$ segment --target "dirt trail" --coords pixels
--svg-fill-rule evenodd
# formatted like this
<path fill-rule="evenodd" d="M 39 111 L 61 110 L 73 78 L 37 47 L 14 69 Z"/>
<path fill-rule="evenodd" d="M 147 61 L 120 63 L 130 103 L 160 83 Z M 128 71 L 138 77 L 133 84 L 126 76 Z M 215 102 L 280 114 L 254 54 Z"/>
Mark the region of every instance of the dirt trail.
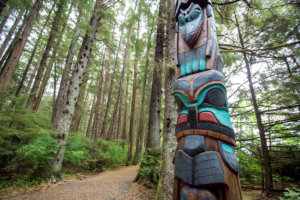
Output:
<path fill-rule="evenodd" d="M 136 175 L 138 167 L 136 166 L 131 166 L 112 171 L 103 173 L 80 180 L 67 180 L 60 184 L 53 185 L 43 190 L 26 193 L 15 197 L 5 198 L 11 200 L 82 200 L 121 200 L 128 199 L 126 200 L 146 199 L 144 200 L 152 199 L 150 193 L 146 191 L 142 191 L 137 184 L 132 183 Z"/>

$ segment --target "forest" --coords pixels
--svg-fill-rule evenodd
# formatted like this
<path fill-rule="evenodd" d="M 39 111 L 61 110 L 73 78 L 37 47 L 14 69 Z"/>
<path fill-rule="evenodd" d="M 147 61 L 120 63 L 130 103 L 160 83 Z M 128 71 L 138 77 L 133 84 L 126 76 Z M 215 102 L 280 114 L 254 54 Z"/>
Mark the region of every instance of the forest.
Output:
<path fill-rule="evenodd" d="M 7 0 L 0 0 L 0 199 L 11 196 L 17 191 L 23 193 L 31 188 L 43 185 L 55 178 L 59 182 L 67 178 L 93 175 L 129 166 L 139 165 L 134 182 L 150 190 L 153 199 L 172 199 L 174 179 L 174 156 L 177 143 L 175 131 L 178 108 L 171 90 L 175 77 L 174 26 L 175 16 L 176 0 Z M 300 11 L 300 3 L 296 0 L 212 0 L 218 43 L 223 61 L 223 71 L 231 120 L 236 136 L 236 153 L 240 167 L 239 177 L 244 199 L 278 199 L 299 200 L 300 192 Z"/>

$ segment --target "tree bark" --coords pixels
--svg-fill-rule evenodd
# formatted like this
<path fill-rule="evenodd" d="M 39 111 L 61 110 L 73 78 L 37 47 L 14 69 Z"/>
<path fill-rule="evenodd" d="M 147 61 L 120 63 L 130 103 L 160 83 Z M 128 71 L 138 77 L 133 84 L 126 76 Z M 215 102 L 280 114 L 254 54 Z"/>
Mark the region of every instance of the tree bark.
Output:
<path fill-rule="evenodd" d="M 3 98 L 6 91 L 6 89 L 15 71 L 21 55 L 26 42 L 29 36 L 33 26 L 35 20 L 37 15 L 38 14 L 43 2 L 43 0 L 36 0 L 32 9 L 29 14 L 26 18 L 25 21 L 26 24 L 24 28 L 23 32 L 21 36 L 17 41 L 11 54 L 3 71 L 0 75 L 0 100 Z"/>
<path fill-rule="evenodd" d="M 106 73 L 105 64 L 104 66 L 105 60 L 105 51 L 104 54 L 102 64 L 102 68 L 100 76 L 100 81 L 98 86 L 97 99 L 95 112 L 94 119 L 94 124 L 93 128 L 92 133 L 94 137 L 93 154 L 93 158 L 96 159 L 97 145 L 98 147 L 99 132 L 101 119 L 101 115 L 103 106 L 103 98 L 104 86 Z"/>
<path fill-rule="evenodd" d="M 147 60 L 146 60 L 144 76 L 142 94 L 142 98 L 140 112 L 140 116 L 138 124 L 137 140 L 136 145 L 136 150 L 134 159 L 133 163 L 134 165 L 138 163 L 139 157 L 139 153 L 140 153 L 142 149 L 142 145 L 144 140 L 144 127 L 145 109 L 145 100 L 146 92 L 147 82 L 149 67 L 149 57 L 151 46 L 151 41 L 153 30 L 151 30 L 148 38 L 148 42 L 147 46 L 146 55 Z"/>
<path fill-rule="evenodd" d="M 10 43 L 8 48 L 6 49 L 5 53 L 2 57 L 0 61 L 0 69 L 1 67 L 0 75 L 2 74 L 7 64 L 17 42 L 21 37 L 20 37 L 24 28 L 26 24 L 26 20 L 25 22 L 26 16 L 23 21 L 21 26 L 19 27 L 17 32 L 14 36 L 14 38 L 11 43 Z"/>
<path fill-rule="evenodd" d="M 100 22 L 101 16 L 102 0 L 97 0 L 95 4 L 93 13 L 90 22 L 90 26 L 92 27 L 91 31 L 87 31 L 84 38 L 82 42 L 81 48 L 78 55 L 78 62 L 73 73 L 68 91 L 66 96 L 66 100 L 64 104 L 60 108 L 59 106 L 57 116 L 54 120 L 54 129 L 58 134 L 58 143 L 60 147 L 52 165 L 53 171 L 60 174 L 68 135 L 68 133 L 71 123 L 73 113 L 74 115 L 75 104 L 79 95 L 79 88 L 81 87 L 82 79 L 86 70 L 88 61 L 90 57 L 91 51 Z"/>
<path fill-rule="evenodd" d="M 87 83 L 89 78 L 89 72 L 86 72 L 83 79 L 79 94 L 78 100 L 75 105 L 75 107 L 74 116 L 73 114 L 70 130 L 70 132 L 78 132 L 80 123 L 81 122 L 82 110 L 83 103 L 87 87 Z M 89 64 L 88 65 L 89 67 Z"/>
<path fill-rule="evenodd" d="M 108 114 L 109 112 L 112 99 L 112 90 L 109 90 L 107 103 L 106 108 L 102 125 L 102 127 L 100 135 L 103 136 L 105 135 L 106 130 L 106 126 L 108 119 Z M 121 34 L 118 47 L 117 53 L 115 59 L 115 61 L 112 74 L 109 85 L 111 87 L 113 87 L 114 83 L 115 75 L 116 68 L 118 63 L 119 55 L 121 45 L 122 41 L 123 33 L 122 31 Z M 117 101 L 116 104 L 118 104 Z"/>
<path fill-rule="evenodd" d="M 96 102 L 96 98 L 97 100 L 96 96 L 98 95 L 95 94 L 93 98 L 93 103 L 91 108 L 90 113 L 88 124 L 86 132 L 86 137 L 91 137 L 90 132 L 91 125 L 94 117 Z"/>
<path fill-rule="evenodd" d="M 26 108 L 32 108 L 32 106 L 34 103 L 36 99 L 36 96 L 40 86 L 44 73 L 51 49 L 53 48 L 54 42 L 57 36 L 58 28 L 59 23 L 62 17 L 63 12 L 63 8 L 65 4 L 65 2 L 64 0 L 60 0 L 56 14 L 54 19 L 52 25 L 50 33 L 45 50 L 41 60 L 35 80 L 28 99 L 27 101 Z"/>
<path fill-rule="evenodd" d="M 12 36 L 16 29 L 18 24 L 22 17 L 24 13 L 23 11 L 20 11 L 18 15 L 15 20 L 15 21 L 10 30 L 8 34 L 7 34 L 5 39 L 1 46 L 0 51 L 0 56 L 1 58 L 3 54 L 5 49 L 6 49 L 8 44 L 9 44 L 9 40 L 10 41 Z M 25 15 L 26 17 L 26 14 Z"/>
<path fill-rule="evenodd" d="M 30 91 L 32 84 L 34 80 L 34 78 L 38 69 L 38 65 L 35 65 L 32 73 L 29 80 L 25 90 L 24 93 L 24 94 L 28 94 L 29 90 Z"/>
<path fill-rule="evenodd" d="M 64 25 L 63 23 L 62 29 L 56 42 L 55 42 L 53 50 L 51 59 L 47 67 L 46 66 L 46 71 L 43 77 L 41 85 L 40 85 L 38 93 L 34 101 L 33 108 L 31 108 L 35 111 L 37 111 L 39 107 L 41 101 L 45 90 L 50 78 L 52 69 L 54 64 L 55 60 L 57 60 L 57 52 L 62 41 L 65 30 L 67 26 L 67 22 L 70 16 L 72 9 L 73 6 L 71 5 L 68 13 L 64 20 Z"/>
<path fill-rule="evenodd" d="M 29 70 L 34 57 L 36 52 L 39 45 L 39 43 L 41 39 L 45 28 L 48 23 L 49 23 L 52 12 L 55 6 L 55 2 L 52 7 L 42 28 L 39 34 L 38 38 L 36 42 L 28 62 L 27 64 L 21 80 L 18 87 L 16 92 L 16 96 L 19 96 L 20 93 L 24 84 L 27 74 Z"/>
<path fill-rule="evenodd" d="M 69 75 L 73 61 L 76 48 L 76 43 L 78 39 L 80 30 L 79 28 L 79 24 L 81 23 L 83 17 L 82 13 L 82 9 L 79 5 L 78 7 L 79 11 L 79 15 L 78 15 L 76 24 L 72 34 L 73 35 L 66 60 L 65 66 L 63 72 L 60 84 L 60 86 L 56 101 L 54 106 L 53 109 L 51 121 L 53 122 L 56 117 L 58 110 L 58 109 L 64 102 L 65 97 L 67 88 L 67 84 L 69 76 Z"/>
<path fill-rule="evenodd" d="M 3 72 L 5 68 L 6 67 L 10 57 L 11 56 L 16 44 L 20 39 L 21 37 L 22 39 L 21 35 L 23 31 L 26 24 L 26 16 L 23 21 L 21 26 L 19 27 L 17 32 L 14 37 L 13 41 L 11 42 L 9 46 L 5 52 L 4 56 L 2 56 L 0 63 L 0 68 L 2 67 L 0 74 L 0 76 Z"/>
<path fill-rule="evenodd" d="M 265 132 L 262 121 L 261 113 L 260 113 L 254 88 L 252 79 L 251 70 L 251 64 L 249 61 L 246 53 L 243 53 L 244 60 L 245 62 L 245 66 L 247 70 L 247 78 L 249 83 L 249 87 L 251 95 L 251 100 L 253 105 L 254 111 L 256 117 L 257 125 L 259 132 L 261 143 L 263 160 L 264 164 L 265 178 L 265 190 L 267 197 L 270 194 L 273 188 L 272 177 L 272 171 L 270 162 L 270 158 L 269 151 L 267 147 Z M 244 48 L 245 48 L 243 37 L 240 29 L 239 22 L 235 14 L 235 18 L 239 36 L 240 43 L 243 49 Z"/>
<path fill-rule="evenodd" d="M 155 52 L 155 64 L 154 68 L 152 85 L 150 105 L 150 112 L 148 130 L 148 135 L 146 147 L 151 148 L 156 147 L 160 145 L 160 127 L 161 101 L 162 75 L 163 55 L 164 33 L 164 20 L 163 16 L 165 11 L 165 0 L 160 0 L 159 7 L 159 12 L 157 20 L 158 20 L 157 31 L 156 45 Z"/>
<path fill-rule="evenodd" d="M 124 141 L 123 145 L 128 143 L 127 130 L 127 115 L 128 99 L 128 90 L 129 80 L 129 76 L 127 73 L 127 81 L 124 99 L 125 100 L 124 103 L 124 112 L 122 126 L 123 127 L 122 132 L 122 138 Z"/>
<path fill-rule="evenodd" d="M 121 94 L 123 87 L 124 78 L 126 69 L 127 69 L 127 65 L 130 48 L 130 44 L 132 32 L 134 22 L 133 18 L 130 24 L 128 31 L 127 42 L 125 52 L 123 65 L 123 69 L 119 86 L 119 90 L 117 95 L 116 102 L 114 109 L 112 114 L 111 121 L 109 128 L 108 135 L 107 133 L 108 138 L 111 137 L 112 132 L 113 130 L 116 114 L 118 109 L 118 105 Z M 140 0 L 136 0 L 135 3 L 134 9 L 133 13 L 135 13 L 137 8 L 138 2 Z"/>
<path fill-rule="evenodd" d="M 52 104 L 54 107 L 56 97 L 56 93 L 57 81 L 57 63 L 55 63 L 54 68 L 54 78 L 53 76 L 54 80 L 53 87 L 54 87 L 53 94 L 53 104 Z"/>
<path fill-rule="evenodd" d="M 119 111 L 117 125 L 117 130 L 116 139 L 120 139 L 120 134 L 122 123 L 121 124 L 122 120 L 122 105 L 123 101 L 122 103 L 123 98 L 122 97 L 123 93 L 121 93 L 121 95 L 119 105 Z"/>
<path fill-rule="evenodd" d="M 175 80 L 175 58 L 176 54 L 175 39 L 175 32 L 176 28 L 175 17 L 175 2 L 172 0 L 168 0 L 167 23 L 167 43 L 166 56 L 165 79 L 164 87 L 165 89 L 165 107 L 164 112 L 163 135 L 163 139 L 162 162 L 161 179 L 161 183 L 163 194 L 164 199 L 172 199 L 173 195 L 174 175 L 174 167 L 173 160 L 177 142 L 176 143 L 175 131 L 177 119 L 177 111 L 175 99 L 172 95 L 172 90 L 173 84 Z"/>
<path fill-rule="evenodd" d="M 135 55 L 134 68 L 134 73 L 132 90 L 132 94 L 131 109 L 130 119 L 129 132 L 129 145 L 127 153 L 126 165 L 128 166 L 130 163 L 132 159 L 133 142 L 134 134 L 133 130 L 134 128 L 135 109 L 136 99 L 136 83 L 137 71 L 137 67 L 139 60 L 140 52 L 138 52 L 138 48 L 136 43 Z M 137 33 L 137 40 L 139 40 L 140 22 L 139 20 L 138 24 Z"/>

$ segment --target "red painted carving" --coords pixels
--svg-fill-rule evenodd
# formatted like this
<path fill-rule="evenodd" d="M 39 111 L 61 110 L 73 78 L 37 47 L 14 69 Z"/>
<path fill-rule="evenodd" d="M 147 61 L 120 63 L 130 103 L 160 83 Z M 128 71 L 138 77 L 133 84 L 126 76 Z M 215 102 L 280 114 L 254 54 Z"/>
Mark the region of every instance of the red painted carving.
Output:
<path fill-rule="evenodd" d="M 219 124 L 216 118 L 213 113 L 209 112 L 201 112 L 199 115 L 199 122 L 206 122 L 210 123 Z"/>
<path fill-rule="evenodd" d="M 187 123 L 188 123 L 188 115 L 187 114 L 183 114 L 179 116 L 177 122 L 177 126 L 180 125 Z"/>

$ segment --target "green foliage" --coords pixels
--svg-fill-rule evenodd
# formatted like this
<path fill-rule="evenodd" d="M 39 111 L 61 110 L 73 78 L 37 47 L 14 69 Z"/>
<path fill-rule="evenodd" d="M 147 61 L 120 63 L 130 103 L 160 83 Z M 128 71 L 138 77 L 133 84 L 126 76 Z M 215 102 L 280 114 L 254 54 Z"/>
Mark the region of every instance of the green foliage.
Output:
<path fill-rule="evenodd" d="M 160 147 L 156 147 L 158 148 L 150 148 L 146 149 L 144 154 L 141 160 L 140 168 L 139 168 L 137 176 L 134 180 L 140 182 L 145 181 L 149 181 L 154 184 L 157 184 L 159 181 L 160 174 L 161 158 L 161 151 L 162 151 Z"/>
<path fill-rule="evenodd" d="M 43 103 L 41 110 L 38 112 L 31 112 L 22 107 L 22 102 L 24 102 L 24 97 L 18 98 L 10 98 L 7 104 L 4 104 L 0 113 L 0 171 L 1 175 L 0 182 L 5 182 L 9 180 L 16 180 L 16 182 L 20 182 L 19 178 L 29 181 L 34 181 L 39 182 L 48 177 L 48 169 L 49 164 L 58 150 L 58 145 L 54 139 L 51 136 L 53 132 L 48 113 L 46 112 L 48 105 Z"/>
<path fill-rule="evenodd" d="M 261 175 L 261 169 L 259 161 L 253 154 L 246 154 L 246 153 L 242 151 L 238 151 L 237 153 L 237 157 L 238 157 L 241 170 L 240 175 L 242 183 L 246 184 L 247 182 L 251 182 L 251 183 L 255 182 L 260 181 Z"/>
<path fill-rule="evenodd" d="M 93 144 L 93 140 L 80 133 L 70 133 L 67 143 L 64 160 L 64 164 L 70 165 L 81 168 L 81 169 L 86 170 L 97 171 L 101 171 L 105 168 L 110 168 L 125 165 L 127 152 L 127 147 L 121 147 L 121 141 L 112 142 L 99 139 L 98 147 L 96 154 L 96 159 L 92 159 Z"/>
<path fill-rule="evenodd" d="M 12 184 L 16 186 L 30 183 L 39 183 L 44 180 L 48 180 L 50 176 L 50 169 L 51 163 L 58 150 L 59 146 L 55 139 L 55 134 L 51 125 L 49 112 L 50 108 L 50 102 L 43 101 L 38 112 L 31 112 L 23 107 L 24 97 L 9 99 L 8 104 L 4 104 L 0 113 L 0 187 L 6 187 Z M 80 133 L 70 133 L 68 139 L 64 159 L 64 172 L 71 173 L 79 171 L 90 171 L 101 172 L 106 168 L 110 168 L 125 165 L 127 152 L 127 147 L 122 148 L 121 141 L 111 142 L 105 141 L 100 139 L 97 150 L 96 159 L 92 159 L 93 144 L 93 140 Z"/>
<path fill-rule="evenodd" d="M 100 139 L 99 141 L 98 148 L 99 148 L 98 152 L 104 156 L 104 157 L 109 158 L 105 164 L 105 165 L 110 167 L 121 166 L 125 166 L 128 148 L 126 145 L 123 149 L 122 145 L 122 141 L 120 140 L 114 141 L 116 142 L 107 141 Z"/>
<path fill-rule="evenodd" d="M 14 160 L 13 159 L 13 164 L 17 166 L 18 168 L 22 167 L 31 166 L 26 173 L 27 174 L 29 179 L 32 180 L 34 179 L 40 181 L 49 177 L 49 164 L 52 159 L 53 161 L 53 157 L 56 153 L 59 147 L 55 140 L 50 136 L 50 135 L 46 134 L 45 135 L 41 135 L 27 144 L 19 148 L 16 152 L 16 156 Z"/>
<path fill-rule="evenodd" d="M 286 192 L 284 192 L 284 198 L 282 197 L 280 197 L 280 200 L 299 200 L 300 194 L 300 190 L 295 187 L 291 188 L 293 189 L 286 188 Z"/>
<path fill-rule="evenodd" d="M 91 155 L 93 143 L 91 139 L 79 133 L 70 133 L 68 139 L 65 153 L 64 160 L 65 163 L 74 165 L 74 166 L 86 168 L 88 165 L 90 159 L 91 161 Z"/>

